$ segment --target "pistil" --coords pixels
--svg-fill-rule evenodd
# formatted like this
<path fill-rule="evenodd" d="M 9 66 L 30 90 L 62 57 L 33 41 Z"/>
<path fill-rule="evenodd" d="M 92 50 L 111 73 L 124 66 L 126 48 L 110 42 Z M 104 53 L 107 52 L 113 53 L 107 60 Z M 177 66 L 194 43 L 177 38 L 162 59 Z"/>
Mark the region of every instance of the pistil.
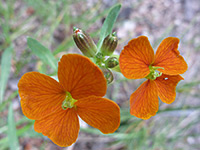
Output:
<path fill-rule="evenodd" d="M 150 71 L 149 76 L 148 74 L 145 78 L 152 80 L 155 80 L 156 78 L 161 76 L 162 74 L 163 73 L 156 70 L 159 69 L 163 69 L 164 71 L 164 68 L 160 67 L 158 67 L 150 65 L 149 68 Z"/>
<path fill-rule="evenodd" d="M 74 104 L 77 100 L 73 99 L 70 93 L 68 92 L 66 92 L 66 97 L 64 101 L 62 103 L 62 109 L 66 110 L 68 108 L 72 108 L 77 106 Z"/>

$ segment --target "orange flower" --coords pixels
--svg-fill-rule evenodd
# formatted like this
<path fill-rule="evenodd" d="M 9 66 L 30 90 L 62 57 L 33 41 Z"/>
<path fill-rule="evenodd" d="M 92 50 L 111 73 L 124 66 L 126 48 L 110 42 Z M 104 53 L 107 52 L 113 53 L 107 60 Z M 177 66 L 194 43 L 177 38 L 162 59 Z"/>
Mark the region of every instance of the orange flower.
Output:
<path fill-rule="evenodd" d="M 129 42 L 127 46 L 125 46 L 120 55 L 119 61 L 120 67 L 121 72 L 126 78 L 133 79 L 147 78 L 148 80 L 143 83 L 130 97 L 130 113 L 135 116 L 139 118 L 145 119 L 149 119 L 150 117 L 155 115 L 158 110 L 159 104 L 158 95 L 162 101 L 168 104 L 172 103 L 175 99 L 176 95 L 175 89 L 178 82 L 183 79 L 179 74 L 184 73 L 187 69 L 187 65 L 185 61 L 177 49 L 178 47 L 179 39 L 174 37 L 169 37 L 163 40 L 159 46 L 155 55 L 153 50 L 149 42 L 147 37 L 141 35 L 139 38 L 133 39 Z"/>
<path fill-rule="evenodd" d="M 120 111 L 117 104 L 110 100 L 102 97 L 106 94 L 107 84 L 105 79 L 101 70 L 86 57 L 76 54 L 69 54 L 62 57 L 58 65 L 58 76 L 59 82 L 48 76 L 37 72 L 26 73 L 20 80 L 18 84 L 22 110 L 25 116 L 31 119 L 35 120 L 34 130 L 48 137 L 56 144 L 63 147 L 69 146 L 75 142 L 78 136 L 79 128 L 80 128 L 78 116 L 90 125 L 98 129 L 105 134 L 112 133 L 119 127 L 120 119 Z"/>

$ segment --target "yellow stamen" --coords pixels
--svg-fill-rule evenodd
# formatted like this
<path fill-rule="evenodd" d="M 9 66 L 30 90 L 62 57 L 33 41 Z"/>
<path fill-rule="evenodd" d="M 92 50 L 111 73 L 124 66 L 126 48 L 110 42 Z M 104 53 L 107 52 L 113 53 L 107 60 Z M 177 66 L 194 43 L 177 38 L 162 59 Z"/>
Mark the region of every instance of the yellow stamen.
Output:
<path fill-rule="evenodd" d="M 66 92 L 66 97 L 64 101 L 62 103 L 62 109 L 66 110 L 68 108 L 72 108 L 77 106 L 74 104 L 77 100 L 73 99 L 70 93 L 68 92 Z"/>

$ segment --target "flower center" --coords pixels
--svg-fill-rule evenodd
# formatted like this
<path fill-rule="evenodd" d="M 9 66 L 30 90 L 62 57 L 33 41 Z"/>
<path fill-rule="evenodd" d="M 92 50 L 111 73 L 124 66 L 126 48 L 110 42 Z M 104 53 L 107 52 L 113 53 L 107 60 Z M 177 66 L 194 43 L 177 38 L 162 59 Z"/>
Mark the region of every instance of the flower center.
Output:
<path fill-rule="evenodd" d="M 152 80 L 155 80 L 156 78 L 161 76 L 162 74 L 163 73 L 156 70 L 159 69 L 163 69 L 163 70 L 165 69 L 161 67 L 157 67 L 150 65 L 149 67 L 150 71 L 149 76 L 148 74 L 145 78 Z"/>
<path fill-rule="evenodd" d="M 72 108 L 77 106 L 74 104 L 77 100 L 73 99 L 70 93 L 68 92 L 66 92 L 66 97 L 64 101 L 62 103 L 62 109 L 66 110 L 68 108 Z"/>

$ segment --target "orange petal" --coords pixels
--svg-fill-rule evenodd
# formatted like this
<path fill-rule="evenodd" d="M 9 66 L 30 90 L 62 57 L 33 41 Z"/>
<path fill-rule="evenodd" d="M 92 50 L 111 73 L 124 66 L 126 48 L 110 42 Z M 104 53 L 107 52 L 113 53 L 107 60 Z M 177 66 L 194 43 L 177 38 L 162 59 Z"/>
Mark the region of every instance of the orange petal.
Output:
<path fill-rule="evenodd" d="M 92 96 L 86 98 L 80 99 L 75 103 L 77 107 L 77 112 L 78 114 L 81 118 L 83 120 L 93 127 L 98 129 L 105 134 L 111 133 L 115 132 L 118 128 L 120 124 L 120 109 L 118 105 L 114 102 L 108 99 L 100 97 Z"/>
<path fill-rule="evenodd" d="M 153 62 L 154 58 L 154 52 L 147 37 L 143 36 L 140 36 L 140 37 L 133 39 L 129 42 L 127 46 L 125 46 L 120 55 L 119 61 L 120 67 L 120 69 L 122 73 L 126 78 L 133 79 L 137 79 L 146 77 L 150 72 L 149 67 L 149 65 Z"/>
<path fill-rule="evenodd" d="M 158 94 L 157 87 L 154 81 L 152 80 L 147 80 L 131 95 L 130 100 L 130 113 L 135 116 L 142 119 L 149 119 L 150 117 L 155 115 L 158 110 L 159 104 L 158 98 Z"/>
<path fill-rule="evenodd" d="M 154 62 L 153 66 L 163 67 L 165 69 L 159 69 L 162 73 L 170 75 L 174 75 L 183 74 L 187 69 L 187 64 L 182 56 L 181 57 L 179 50 L 178 52 L 178 47 L 179 39 L 174 37 L 169 37 L 165 39 L 164 39 L 159 46 L 157 50 L 155 58 L 155 62 Z"/>
<path fill-rule="evenodd" d="M 175 99 L 176 95 L 176 86 L 180 80 L 184 80 L 183 79 L 180 75 L 167 75 L 163 74 L 163 75 L 157 78 L 156 77 L 155 83 L 157 84 L 158 90 L 158 95 L 162 101 L 168 104 L 172 103 Z"/>
<path fill-rule="evenodd" d="M 35 131 L 43 134 L 44 135 L 49 137 L 53 142 L 59 146 L 64 147 L 72 145 L 76 140 L 78 136 L 79 130 L 80 129 L 78 117 L 74 109 L 72 108 L 73 109 L 62 110 L 62 109 L 53 114 L 46 117 L 40 120 L 36 120 L 34 126 Z"/>
<path fill-rule="evenodd" d="M 30 119 L 40 119 L 53 113 L 58 109 L 61 109 L 62 102 L 65 98 L 65 92 L 61 86 L 57 81 L 50 77 L 40 73 L 36 72 L 31 72 L 24 75 L 23 75 L 18 84 L 19 90 L 19 95 L 21 99 L 21 105 L 24 115 Z"/>
<path fill-rule="evenodd" d="M 58 75 L 59 81 L 66 91 L 70 92 L 72 96 L 74 99 L 78 99 L 92 95 L 99 96 L 104 96 L 106 92 L 107 86 L 106 80 L 102 72 L 89 58 L 76 54 L 69 54 L 67 55 L 63 55 L 58 65 Z"/>

